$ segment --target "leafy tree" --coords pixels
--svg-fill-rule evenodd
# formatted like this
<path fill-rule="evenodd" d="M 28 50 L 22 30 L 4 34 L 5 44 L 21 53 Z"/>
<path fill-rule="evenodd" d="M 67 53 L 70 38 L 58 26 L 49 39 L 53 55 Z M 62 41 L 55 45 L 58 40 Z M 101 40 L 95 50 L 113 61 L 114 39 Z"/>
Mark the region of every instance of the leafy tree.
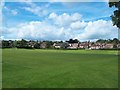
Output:
<path fill-rule="evenodd" d="M 13 47 L 17 47 L 17 42 L 16 39 L 13 43 Z"/>
<path fill-rule="evenodd" d="M 107 40 L 100 39 L 95 42 L 97 43 L 107 43 L 109 41 Z"/>
<path fill-rule="evenodd" d="M 119 40 L 116 38 L 114 38 L 112 42 L 114 42 L 112 43 L 116 45 L 119 44 Z"/>
<path fill-rule="evenodd" d="M 114 41 L 110 39 L 109 39 L 105 41 L 108 43 L 112 43 Z"/>
<path fill-rule="evenodd" d="M 46 41 L 46 46 L 47 44 L 46 48 L 52 48 L 53 42 L 51 41 Z"/>
<path fill-rule="evenodd" d="M 113 15 L 111 15 L 112 21 L 114 26 L 115 24 L 120 30 L 120 0 L 116 0 L 112 1 L 114 0 L 109 0 L 109 7 L 113 7 L 113 5 L 116 9 L 117 7 L 117 10 L 115 10 Z"/>
<path fill-rule="evenodd" d="M 4 41 L 3 39 L 2 44 L 3 49 L 4 48 L 9 47 L 9 42 L 8 41 Z"/>
<path fill-rule="evenodd" d="M 68 39 L 70 40 L 66 42 L 73 43 L 78 43 L 80 41 L 76 39 L 75 40 L 71 39 Z"/>
<path fill-rule="evenodd" d="M 22 46 L 26 46 L 27 42 L 26 40 L 22 39 L 21 42 Z"/>
<path fill-rule="evenodd" d="M 26 40 L 22 39 L 21 41 L 17 41 L 17 47 L 19 48 L 23 48 L 28 47 L 27 42 Z"/>
<path fill-rule="evenodd" d="M 40 49 L 40 43 L 35 43 L 34 48 L 39 49 Z"/>

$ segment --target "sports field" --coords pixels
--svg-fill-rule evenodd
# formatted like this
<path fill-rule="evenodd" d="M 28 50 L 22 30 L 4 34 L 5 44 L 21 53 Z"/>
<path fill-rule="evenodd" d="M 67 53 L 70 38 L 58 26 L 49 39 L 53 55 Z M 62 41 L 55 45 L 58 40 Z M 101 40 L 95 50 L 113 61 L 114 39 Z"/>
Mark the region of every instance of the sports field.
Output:
<path fill-rule="evenodd" d="M 117 51 L 113 51 L 107 50 L 106 51 L 102 50 L 56 50 L 37 50 L 17 49 L 3 49 L 3 56 L 2 54 L 3 62 L 3 88 L 114 88 L 118 87 L 118 62 Z"/>

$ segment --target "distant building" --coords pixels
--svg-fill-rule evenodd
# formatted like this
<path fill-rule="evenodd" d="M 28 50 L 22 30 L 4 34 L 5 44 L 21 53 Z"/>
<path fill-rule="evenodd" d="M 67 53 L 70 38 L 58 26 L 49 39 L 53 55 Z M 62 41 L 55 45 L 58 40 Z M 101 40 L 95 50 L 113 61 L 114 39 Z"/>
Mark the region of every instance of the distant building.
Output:
<path fill-rule="evenodd" d="M 101 45 L 93 45 L 88 49 L 93 49 L 91 50 L 97 49 L 101 49 Z"/>
<path fill-rule="evenodd" d="M 79 42 L 78 48 L 81 49 L 88 49 L 89 47 L 89 43 L 87 42 L 81 42 L 80 44 Z"/>
<path fill-rule="evenodd" d="M 119 45 L 118 43 L 117 48 L 120 49 L 120 44 Z"/>
<path fill-rule="evenodd" d="M 34 48 L 35 44 L 35 42 L 33 41 L 29 41 L 28 44 L 28 46 Z"/>
<path fill-rule="evenodd" d="M 46 48 L 52 48 L 54 47 L 56 49 L 92 49 L 90 50 L 99 49 L 120 49 L 120 43 L 115 44 L 114 42 L 92 42 L 88 41 L 84 42 L 71 42 L 65 41 L 67 42 L 60 41 L 62 42 L 56 41 L 34 41 L 32 40 L 28 41 L 24 40 L 18 41 L 7 40 L 3 40 L 1 41 L 0 39 L 0 49 L 1 47 L 4 48 L 15 48 L 13 47 L 22 48 L 35 48 L 39 49 L 41 48 L 45 49 Z"/>
<path fill-rule="evenodd" d="M 40 47 L 40 48 L 44 49 L 47 48 L 47 43 L 45 42 L 41 42 Z"/>
<path fill-rule="evenodd" d="M 53 46 L 54 48 L 59 49 L 62 47 L 62 43 L 54 43 Z"/>
<path fill-rule="evenodd" d="M 71 49 L 78 49 L 79 43 L 69 43 L 69 46 L 66 48 Z"/>
<path fill-rule="evenodd" d="M 107 44 L 102 47 L 105 49 L 113 49 L 114 45 L 112 44 Z"/>

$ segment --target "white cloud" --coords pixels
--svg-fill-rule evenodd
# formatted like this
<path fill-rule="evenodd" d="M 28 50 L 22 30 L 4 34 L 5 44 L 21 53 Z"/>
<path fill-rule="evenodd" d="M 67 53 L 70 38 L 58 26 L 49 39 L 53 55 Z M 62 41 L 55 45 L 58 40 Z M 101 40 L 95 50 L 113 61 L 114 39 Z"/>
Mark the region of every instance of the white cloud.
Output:
<path fill-rule="evenodd" d="M 66 13 L 60 14 L 62 15 L 57 15 L 56 13 L 52 13 L 49 15 L 49 19 L 53 20 L 53 23 L 60 26 L 68 26 L 71 22 L 75 22 L 76 21 L 81 20 L 82 16 L 81 14 L 77 13 L 72 14 L 70 15 Z"/>
<path fill-rule="evenodd" d="M 86 22 L 82 21 L 83 22 L 77 21 L 72 23 L 71 23 L 70 27 L 74 30 L 84 29 L 84 27 L 88 24 Z"/>
<path fill-rule="evenodd" d="M 32 39 L 47 40 L 60 40 L 60 39 L 64 40 L 65 38 L 66 37 L 62 35 L 64 35 L 64 29 L 63 27 L 59 28 L 56 27 L 48 24 L 49 23 L 37 21 L 33 21 L 28 23 L 23 23 L 14 28 L 10 28 L 8 31 L 9 33 L 8 37 L 13 39 L 14 37 L 18 39 L 22 39 L 23 38 L 28 39 Z"/>
<path fill-rule="evenodd" d="M 118 33 L 117 28 L 112 26 L 112 22 L 111 21 L 99 20 L 98 21 L 90 22 L 89 21 L 87 26 L 86 26 L 84 31 L 82 31 L 84 32 L 77 36 L 79 37 L 76 38 L 83 39 L 90 39 L 88 40 L 93 39 L 108 39 L 116 37 L 117 39 Z"/>
<path fill-rule="evenodd" d="M 76 21 L 81 19 L 82 15 L 78 13 L 75 13 L 71 15 L 72 21 Z"/>
<path fill-rule="evenodd" d="M 38 16 L 40 16 L 40 17 L 48 14 L 48 10 L 47 9 L 49 6 L 49 4 L 45 4 L 44 6 L 39 6 L 32 2 L 24 2 L 28 5 L 30 6 L 26 7 L 23 7 L 21 8 L 32 13 Z"/>
<path fill-rule="evenodd" d="M 18 10 L 16 9 L 11 9 L 6 6 L 5 6 L 2 8 L 8 12 L 8 14 L 12 14 L 14 16 L 18 14 Z"/>
<path fill-rule="evenodd" d="M 4 36 L 0 36 L 0 40 L 3 40 L 4 38 Z"/>
<path fill-rule="evenodd" d="M 49 16 L 50 19 L 55 19 L 57 16 L 57 14 L 55 13 L 51 13 Z"/>
<path fill-rule="evenodd" d="M 4 38 L 11 39 L 11 38 L 22 39 L 22 38 L 27 39 L 45 40 L 67 40 L 71 38 L 76 38 L 80 40 L 86 40 L 103 39 L 107 39 L 114 38 L 118 36 L 117 28 L 112 26 L 112 21 L 100 20 L 95 21 L 91 22 L 85 22 L 81 20 L 81 15 L 77 13 L 77 14 L 75 13 L 70 15 L 66 13 L 59 15 L 55 13 L 51 13 L 46 20 L 40 21 L 33 21 L 26 23 L 22 23 L 13 27 L 9 28 L 5 28 L 5 29 L 3 32 L 2 30 Z M 77 18 L 74 18 L 75 14 Z"/>

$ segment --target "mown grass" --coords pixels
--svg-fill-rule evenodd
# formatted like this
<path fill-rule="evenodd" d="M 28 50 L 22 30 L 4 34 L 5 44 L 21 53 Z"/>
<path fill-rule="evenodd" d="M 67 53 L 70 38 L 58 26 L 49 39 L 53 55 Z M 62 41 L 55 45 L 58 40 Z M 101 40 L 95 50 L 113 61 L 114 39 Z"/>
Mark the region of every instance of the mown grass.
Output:
<path fill-rule="evenodd" d="M 37 50 L 17 49 L 4 49 L 3 52 L 3 88 L 116 88 L 118 84 L 118 62 L 117 51 L 103 50 L 54 50 Z"/>

